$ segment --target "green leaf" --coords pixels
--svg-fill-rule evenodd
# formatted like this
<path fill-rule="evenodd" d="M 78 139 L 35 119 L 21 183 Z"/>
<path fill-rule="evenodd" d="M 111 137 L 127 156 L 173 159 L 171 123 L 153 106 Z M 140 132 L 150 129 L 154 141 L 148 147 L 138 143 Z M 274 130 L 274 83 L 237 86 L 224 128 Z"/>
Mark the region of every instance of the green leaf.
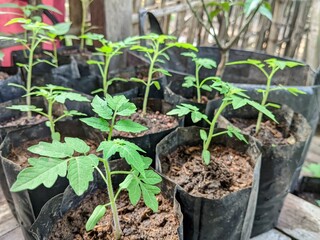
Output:
<path fill-rule="evenodd" d="M 111 95 L 107 95 L 106 97 L 106 101 L 107 101 L 109 107 L 114 111 L 118 111 L 125 110 L 126 108 L 126 104 L 130 101 L 123 95 L 116 95 L 112 97 Z M 119 114 L 118 112 L 117 114 Z"/>
<path fill-rule="evenodd" d="M 65 137 L 65 139 L 64 139 L 67 145 L 75 151 L 79 153 L 81 153 L 85 154 L 89 152 L 90 151 L 90 147 L 86 144 L 86 142 L 81 139 L 77 138 Z"/>
<path fill-rule="evenodd" d="M 129 197 L 131 204 L 136 205 L 139 201 L 141 197 L 141 190 L 139 186 L 139 183 L 134 177 L 130 183 L 127 188 L 129 195 Z"/>
<path fill-rule="evenodd" d="M 290 87 L 288 87 L 287 90 L 288 91 L 295 96 L 298 96 L 298 94 L 305 94 L 307 93 L 303 91 L 296 88 Z"/>
<path fill-rule="evenodd" d="M 195 59 L 193 58 L 197 58 L 197 55 L 193 52 L 184 52 L 180 54 L 183 56 L 189 57 Z"/>
<path fill-rule="evenodd" d="M 118 110 L 117 115 L 122 116 L 130 116 L 134 113 L 135 113 L 137 109 L 135 105 L 135 104 L 128 102 L 127 102 L 121 106 Z"/>
<path fill-rule="evenodd" d="M 177 105 L 176 108 L 168 112 L 167 111 L 167 115 L 178 115 L 180 117 L 184 116 L 190 113 L 192 111 L 188 108 L 180 105 Z"/>
<path fill-rule="evenodd" d="M 94 113 L 95 112 L 101 117 L 108 120 L 112 119 L 113 114 L 112 110 L 109 106 L 108 100 L 106 99 L 103 100 L 103 99 L 96 95 L 92 101 L 91 105 L 92 105 Z"/>
<path fill-rule="evenodd" d="M 303 170 L 304 170 L 312 174 L 313 177 L 320 178 L 320 164 L 318 163 L 311 163 L 309 164 L 304 167 L 303 166 Z"/>
<path fill-rule="evenodd" d="M 52 143 L 45 142 L 41 142 L 36 145 L 29 147 L 28 150 L 33 153 L 38 154 L 42 156 L 45 156 L 55 158 L 63 158 L 70 157 L 72 156 L 74 152 L 72 148 L 69 147 L 66 143 L 62 143 L 57 141 L 53 141 Z"/>
<path fill-rule="evenodd" d="M 184 84 L 183 82 L 182 86 L 188 88 L 195 86 L 196 78 L 193 76 L 189 75 L 184 78 Z"/>
<path fill-rule="evenodd" d="M 161 88 L 160 83 L 157 81 L 153 81 L 153 83 L 157 90 L 160 90 Z"/>
<path fill-rule="evenodd" d="M 205 68 L 208 69 L 216 68 L 217 66 L 215 61 L 207 58 L 198 58 L 196 61 L 200 66 Z"/>
<path fill-rule="evenodd" d="M 89 126 L 93 127 L 94 128 L 98 129 L 103 132 L 108 132 L 109 130 L 109 123 L 104 119 L 93 117 L 89 117 L 91 118 L 85 118 L 79 119 L 83 122 Z"/>
<path fill-rule="evenodd" d="M 203 114 L 197 111 L 193 111 L 191 114 L 191 118 L 193 122 L 193 123 L 197 123 L 198 122 L 203 118 Z"/>
<path fill-rule="evenodd" d="M 212 89 L 209 85 L 203 84 L 201 87 L 201 89 L 211 92 L 212 90 Z"/>
<path fill-rule="evenodd" d="M 160 183 L 162 180 L 162 179 L 155 171 L 151 170 L 146 170 L 145 173 L 145 177 L 141 179 L 144 182 L 148 184 L 151 184 L 152 185 Z"/>
<path fill-rule="evenodd" d="M 142 192 L 143 199 L 147 207 L 151 208 L 154 212 L 157 212 L 158 210 L 158 202 L 155 196 L 155 193 L 151 190 L 150 185 L 145 184 L 141 183 L 140 184 L 140 185 Z M 151 187 L 153 187 L 152 185 Z"/>
<path fill-rule="evenodd" d="M 70 99 L 68 100 L 74 101 L 83 102 L 87 102 L 91 101 L 87 98 L 78 93 L 70 92 L 63 92 L 59 94 L 55 99 L 57 102 L 61 103 L 65 103 L 65 100 Z"/>
<path fill-rule="evenodd" d="M 14 105 L 10 107 L 7 107 L 7 109 L 18 110 L 23 112 L 27 112 L 31 111 L 36 112 L 41 112 L 44 110 L 41 108 L 37 108 L 36 106 L 30 105 L 31 106 L 25 105 Z"/>
<path fill-rule="evenodd" d="M 89 182 L 94 180 L 93 179 L 93 175 L 94 167 L 98 166 L 97 165 L 93 165 L 92 158 L 87 156 L 81 156 L 73 158 L 72 158 L 69 163 L 68 169 L 68 173 L 67 177 L 69 180 L 70 185 L 78 196 L 82 195 L 88 188 L 89 186 Z"/>
<path fill-rule="evenodd" d="M 238 109 L 246 105 L 248 101 L 247 99 L 241 98 L 236 96 L 232 96 L 232 105 L 233 109 Z"/>
<path fill-rule="evenodd" d="M 52 140 L 56 141 L 60 141 L 61 140 L 61 136 L 59 132 L 55 132 L 51 134 L 51 136 Z M 46 121 L 46 124 L 49 128 L 50 126 L 50 122 L 48 121 Z"/>
<path fill-rule="evenodd" d="M 208 137 L 207 136 L 206 130 L 205 132 L 202 128 L 200 131 L 200 138 L 204 141 L 206 141 Z"/>
<path fill-rule="evenodd" d="M 53 186 L 59 176 L 64 177 L 67 171 L 67 161 L 58 159 L 41 157 L 39 158 L 31 158 L 28 160 L 31 166 L 24 169 L 19 173 L 16 182 L 12 186 L 10 190 L 13 192 L 16 192 L 28 189 L 32 190 L 36 188 L 42 184 L 46 187 L 49 188 Z"/>
<path fill-rule="evenodd" d="M 275 118 L 274 114 L 268 110 L 268 109 L 256 102 L 249 100 L 248 99 L 248 104 L 255 108 L 259 111 L 266 115 L 268 117 L 275 122 L 278 123 L 276 119 Z"/>
<path fill-rule="evenodd" d="M 106 207 L 103 205 L 100 205 L 96 206 L 93 212 L 89 218 L 86 224 L 86 231 L 88 231 L 92 230 L 105 214 L 106 212 Z"/>
<path fill-rule="evenodd" d="M 246 138 L 245 138 L 241 132 L 241 130 L 237 128 L 232 126 L 228 126 L 227 131 L 229 132 L 227 132 L 230 137 L 231 137 L 235 136 L 238 139 L 247 143 L 248 143 Z"/>
<path fill-rule="evenodd" d="M 51 30 L 49 31 L 52 33 L 56 35 L 64 35 L 69 31 L 71 26 L 71 22 L 62 22 L 64 23 L 60 23 L 53 25 Z"/>
<path fill-rule="evenodd" d="M 272 9 L 270 3 L 266 2 L 264 2 L 260 7 L 258 11 L 259 11 L 260 14 L 266 17 L 271 21 L 272 21 Z"/>
<path fill-rule="evenodd" d="M 205 164 L 208 165 L 210 162 L 210 157 L 211 155 L 209 151 L 207 150 L 203 150 L 202 153 L 202 158 Z"/>
<path fill-rule="evenodd" d="M 245 3 L 244 8 L 245 16 L 247 17 L 257 8 L 260 3 L 261 0 L 246 0 Z"/>
<path fill-rule="evenodd" d="M 103 157 L 106 159 L 108 159 L 117 152 L 119 151 L 120 147 L 120 145 L 113 141 L 104 141 L 102 142 L 101 142 L 97 150 L 98 151 L 103 151 Z"/>
<path fill-rule="evenodd" d="M 62 15 L 62 13 L 57 9 L 49 5 L 40 4 L 39 3 L 36 7 L 40 9 L 45 9 L 59 14 Z"/>
<path fill-rule="evenodd" d="M 126 132 L 139 133 L 143 131 L 148 130 L 148 128 L 138 123 L 131 121 L 133 120 L 126 119 L 122 119 L 124 120 L 119 120 L 114 126 L 114 127 L 116 130 Z"/>

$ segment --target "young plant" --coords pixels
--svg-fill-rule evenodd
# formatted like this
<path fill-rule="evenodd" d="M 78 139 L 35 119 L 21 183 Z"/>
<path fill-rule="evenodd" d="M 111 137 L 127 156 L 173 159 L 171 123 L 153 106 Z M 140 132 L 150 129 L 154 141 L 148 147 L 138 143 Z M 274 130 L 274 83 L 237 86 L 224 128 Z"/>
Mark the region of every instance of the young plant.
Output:
<path fill-rule="evenodd" d="M 45 124 L 50 128 L 52 140 L 60 141 L 60 134 L 55 131 L 55 123 L 61 120 L 66 117 L 79 116 L 85 116 L 86 114 L 81 113 L 75 110 L 67 111 L 63 111 L 63 114 L 56 118 L 53 113 L 53 108 L 55 103 L 59 103 L 64 104 L 67 99 L 73 101 L 86 102 L 90 101 L 85 97 L 78 93 L 70 92 L 73 89 L 53 85 L 49 84 L 44 87 L 33 87 L 33 91 L 29 94 L 32 96 L 43 97 L 47 102 L 47 112 L 43 111 L 45 110 L 37 107 L 33 105 L 14 105 L 7 108 L 15 110 L 19 110 L 23 112 L 33 112 L 41 115 L 49 119 Z"/>
<path fill-rule="evenodd" d="M 153 33 L 148 35 L 142 36 L 138 39 L 145 41 L 149 41 L 148 42 L 147 46 L 133 45 L 130 50 L 135 50 L 139 52 L 143 52 L 145 57 L 150 61 L 150 64 L 148 74 L 147 82 L 142 79 L 136 78 L 131 78 L 132 82 L 133 81 L 139 82 L 145 85 L 145 91 L 143 103 L 142 115 L 146 114 L 148 100 L 150 88 L 153 84 L 159 91 L 160 87 L 159 82 L 152 80 L 154 74 L 159 73 L 169 76 L 171 75 L 167 70 L 160 68 L 156 67 L 156 63 L 164 63 L 164 60 L 170 60 L 170 56 L 165 52 L 171 48 L 175 47 L 193 50 L 194 52 L 198 49 L 191 44 L 185 43 L 180 43 L 176 41 L 177 39 L 176 37 L 167 35 L 158 35 Z"/>
<path fill-rule="evenodd" d="M 262 98 L 261 105 L 265 107 L 270 107 L 279 108 L 279 105 L 272 103 L 267 103 L 269 94 L 270 92 L 279 90 L 283 90 L 287 91 L 296 96 L 299 94 L 305 94 L 305 92 L 293 87 L 284 87 L 280 85 L 276 87 L 271 87 L 272 79 L 275 74 L 280 70 L 282 70 L 287 67 L 292 68 L 298 66 L 303 66 L 304 64 L 296 62 L 290 61 L 284 61 L 273 58 L 269 59 L 263 61 L 251 59 L 240 61 L 230 62 L 226 64 L 228 65 L 249 64 L 254 66 L 258 68 L 263 74 L 266 78 L 266 85 L 265 89 L 258 89 L 257 91 L 262 94 Z M 262 112 L 259 112 L 257 121 L 256 126 L 256 134 L 260 131 L 262 119 Z M 268 67 L 271 70 L 267 70 Z"/>
<path fill-rule="evenodd" d="M 106 99 L 102 99 L 97 96 L 93 99 L 92 104 L 93 109 L 100 118 L 86 118 L 82 120 L 86 123 L 93 123 L 97 129 L 101 129 L 110 133 L 107 140 L 101 142 L 97 150 L 103 152 L 103 158 L 89 153 L 90 148 L 83 140 L 76 138 L 66 138 L 64 143 L 56 141 L 49 143 L 42 142 L 29 148 L 28 150 L 41 156 L 38 158 L 30 158 L 29 161 L 30 166 L 19 173 L 17 180 L 10 190 L 15 192 L 27 189 L 34 189 L 42 184 L 47 187 L 52 187 L 58 177 L 67 177 L 71 186 L 77 195 L 81 195 L 88 189 L 90 181 L 93 181 L 93 173 L 95 169 L 98 172 L 105 183 L 108 191 L 109 203 L 102 205 L 98 205 L 93 212 L 86 224 L 86 231 L 92 230 L 97 223 L 103 216 L 106 212 L 106 208 L 110 206 L 113 215 L 114 233 L 115 239 L 121 239 L 122 234 L 119 222 L 116 200 L 122 190 L 127 190 L 129 195 L 129 200 L 135 206 L 142 197 L 146 205 L 156 212 L 158 209 L 158 203 L 155 195 L 160 193 L 160 189 L 155 185 L 161 182 L 161 177 L 155 172 L 149 169 L 152 160 L 141 155 L 144 151 L 133 143 L 120 139 L 111 140 L 112 130 L 116 129 L 120 131 L 131 132 L 137 132 L 139 128 L 144 131 L 145 127 L 127 120 L 116 121 L 117 116 L 129 116 L 136 112 L 136 107 L 123 96 L 118 96 L 112 97 L 108 95 Z M 131 170 L 127 171 L 111 171 L 110 166 L 110 157 L 117 153 L 131 166 Z M 127 175 L 125 179 L 120 185 L 115 194 L 112 183 L 112 176 L 117 174 Z M 98 166 L 99 162 L 103 163 L 105 174 Z"/>
<path fill-rule="evenodd" d="M 90 22 L 88 22 L 88 16 L 90 4 L 95 0 L 80 0 L 82 5 L 82 19 L 80 32 L 80 36 L 83 36 L 88 32 L 94 28 L 94 27 L 91 26 Z M 80 40 L 80 50 L 83 51 L 84 49 L 85 40 L 86 39 L 82 38 Z"/>
<path fill-rule="evenodd" d="M 55 31 L 54 27 L 40 21 L 34 21 L 30 19 L 22 18 L 15 18 L 6 23 L 6 25 L 12 25 L 10 24 L 20 23 L 24 29 L 30 32 L 31 34 L 30 38 L 31 42 L 29 43 L 26 39 L 22 39 L 15 37 L 10 37 L 0 36 L 0 40 L 12 40 L 23 45 L 29 52 L 28 58 L 28 62 L 26 64 L 20 63 L 16 64 L 21 67 L 22 67 L 26 70 L 27 74 L 26 83 L 26 87 L 21 85 L 15 84 L 10 84 L 13 86 L 20 87 L 26 91 L 26 101 L 27 105 L 31 105 L 31 99 L 30 94 L 31 90 L 32 78 L 33 67 L 37 64 L 41 62 L 45 62 L 53 66 L 57 66 L 55 64 L 47 60 L 39 59 L 35 59 L 34 56 L 36 50 L 39 45 L 50 40 L 46 34 L 51 31 Z M 26 112 L 29 119 L 31 116 L 31 112 L 30 111 Z"/>
<path fill-rule="evenodd" d="M 230 49 L 237 43 L 240 37 L 243 33 L 248 27 L 251 22 L 258 12 L 259 13 L 266 17 L 271 21 L 272 19 L 271 7 L 270 3 L 266 0 L 236 0 L 208 1 L 201 0 L 201 5 L 199 9 L 203 9 L 203 13 L 198 13 L 200 12 L 196 8 L 192 6 L 191 0 L 187 0 L 189 7 L 193 14 L 204 29 L 210 36 L 212 36 L 219 50 L 221 56 L 220 61 L 217 68 L 216 76 L 222 76 L 225 68 L 225 64 L 228 62 Z M 229 14 L 232 7 L 237 5 L 243 7 L 243 11 L 236 15 L 242 18 L 241 23 L 237 32 L 229 31 L 230 23 L 230 16 Z M 218 32 L 217 29 L 214 25 L 215 17 L 220 24 Z M 233 36 L 229 36 L 229 32 L 232 32 Z"/>
<path fill-rule="evenodd" d="M 185 82 L 181 85 L 186 88 L 195 87 L 197 90 L 197 102 L 201 104 L 201 89 L 207 91 L 211 92 L 212 88 L 205 82 L 210 81 L 213 79 L 210 77 L 206 78 L 202 80 L 200 80 L 199 75 L 201 68 L 211 69 L 216 68 L 216 63 L 214 60 L 206 58 L 198 58 L 196 54 L 192 52 L 186 52 L 181 54 L 182 55 L 188 57 L 190 57 L 195 64 L 195 75 L 193 76 L 189 75 L 184 78 Z"/>
<path fill-rule="evenodd" d="M 202 158 L 205 164 L 209 164 L 210 160 L 210 154 L 209 149 L 212 139 L 217 136 L 224 134 L 228 134 L 230 137 L 234 136 L 241 140 L 246 142 L 246 140 L 241 133 L 239 129 L 229 126 L 226 131 L 215 133 L 214 132 L 217 120 L 225 108 L 231 105 L 233 109 L 238 109 L 246 105 L 250 105 L 270 118 L 275 121 L 276 121 L 273 114 L 263 106 L 258 103 L 251 100 L 250 101 L 249 97 L 243 92 L 246 91 L 236 87 L 231 84 L 224 82 L 218 77 L 212 77 L 216 80 L 211 86 L 212 89 L 216 89 L 223 96 L 221 105 L 216 112 L 211 122 L 206 115 L 200 112 L 198 108 L 194 106 L 189 104 L 185 104 L 177 105 L 177 107 L 166 114 L 171 115 L 177 115 L 181 117 L 191 113 L 191 118 L 194 123 L 198 122 L 202 119 L 209 124 L 210 128 L 208 133 L 202 129 L 200 131 L 200 136 L 203 141 Z"/>
<path fill-rule="evenodd" d="M 103 92 L 103 96 L 106 97 L 108 93 L 108 87 L 115 81 L 127 81 L 125 78 L 115 77 L 111 79 L 108 78 L 109 73 L 109 69 L 110 63 L 113 57 L 122 54 L 122 50 L 136 43 L 136 38 L 132 37 L 126 38 L 125 40 L 117 42 L 113 42 L 106 40 L 103 35 L 99 34 L 90 33 L 80 37 L 82 38 L 99 41 L 102 46 L 96 49 L 96 52 L 92 55 L 102 57 L 104 61 L 92 60 L 88 60 L 87 63 L 90 64 L 97 65 L 99 69 L 100 73 L 102 77 L 103 88 L 98 89 L 91 93 L 96 93 Z"/>

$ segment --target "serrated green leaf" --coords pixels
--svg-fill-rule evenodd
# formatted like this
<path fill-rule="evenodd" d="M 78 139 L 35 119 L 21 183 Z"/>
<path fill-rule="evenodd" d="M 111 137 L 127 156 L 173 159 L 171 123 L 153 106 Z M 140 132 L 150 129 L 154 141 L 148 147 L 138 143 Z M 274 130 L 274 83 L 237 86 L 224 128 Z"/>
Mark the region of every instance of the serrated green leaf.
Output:
<path fill-rule="evenodd" d="M 68 99 L 72 101 L 85 102 L 89 102 L 90 100 L 84 96 L 80 95 L 82 94 L 71 92 L 63 92 L 61 93 L 57 96 L 56 96 L 55 100 L 60 103 L 65 103 L 65 99 L 66 100 Z"/>
<path fill-rule="evenodd" d="M 100 205 L 96 206 L 93 212 L 89 218 L 86 224 L 86 231 L 88 231 L 92 230 L 105 214 L 106 212 L 106 207 L 103 205 Z"/>
<path fill-rule="evenodd" d="M 209 151 L 207 150 L 203 150 L 202 153 L 202 158 L 205 164 L 208 165 L 210 162 L 210 157 L 211 155 Z"/>
<path fill-rule="evenodd" d="M 128 102 L 124 104 L 118 109 L 117 114 L 117 115 L 122 116 L 130 116 L 134 113 L 135 113 L 137 109 L 135 105 L 136 104 L 130 103 L 132 102 Z"/>
<path fill-rule="evenodd" d="M 212 89 L 209 85 L 203 84 L 201 87 L 201 89 L 211 92 L 212 90 Z"/>
<path fill-rule="evenodd" d="M 121 189 L 127 189 L 133 179 L 135 179 L 133 175 L 134 174 L 130 174 L 128 175 L 127 175 L 123 182 L 120 183 L 119 186 Z"/>
<path fill-rule="evenodd" d="M 232 96 L 232 105 L 233 109 L 238 109 L 246 105 L 248 100 L 246 99 L 235 96 Z"/>
<path fill-rule="evenodd" d="M 148 169 L 152 163 L 154 161 L 152 159 L 148 157 L 142 156 L 143 161 L 144 165 L 144 169 Z"/>
<path fill-rule="evenodd" d="M 103 151 L 103 155 L 105 159 L 109 159 L 112 156 L 117 152 L 119 151 L 120 147 L 121 146 L 114 141 L 102 141 L 97 149 L 97 151 Z"/>
<path fill-rule="evenodd" d="M 150 208 L 155 212 L 159 211 L 158 210 L 158 202 L 155 196 L 155 192 L 154 194 L 150 189 L 150 185 L 145 184 L 141 183 L 140 182 L 141 191 L 142 189 L 142 194 L 145 205 Z"/>
<path fill-rule="evenodd" d="M 19 173 L 16 182 L 12 186 L 10 190 L 13 192 L 16 192 L 28 189 L 32 190 L 36 188 L 42 184 L 46 187 L 49 188 L 53 186 L 59 176 L 64 177 L 67 171 L 67 161 L 58 159 L 41 157 L 39 158 L 29 158 L 29 162 L 31 166 L 24 169 Z"/>
<path fill-rule="evenodd" d="M 139 186 L 139 182 L 135 179 L 133 178 L 131 182 L 130 183 L 127 188 L 129 195 L 129 197 L 131 204 L 136 205 L 139 201 L 141 197 L 141 190 Z"/>
<path fill-rule="evenodd" d="M 148 130 L 146 127 L 138 123 L 131 121 L 133 120 L 125 119 L 121 119 L 123 120 L 119 120 L 114 126 L 115 129 L 119 131 L 135 133 L 140 133 L 140 132 Z"/>
<path fill-rule="evenodd" d="M 255 108 L 259 111 L 266 115 L 268 117 L 275 122 L 278 123 L 276 119 L 275 118 L 274 114 L 268 110 L 268 109 L 256 102 L 249 100 L 248 99 L 248 104 Z"/>
<path fill-rule="evenodd" d="M 79 153 L 81 153 L 85 154 L 89 152 L 90 148 L 86 143 L 86 142 L 81 139 L 77 138 L 65 137 L 65 139 L 64 139 L 67 145 L 75 151 Z"/>
<path fill-rule="evenodd" d="M 190 113 L 191 111 L 191 110 L 185 107 L 178 105 L 177 104 L 176 108 L 168 112 L 167 111 L 167 115 L 178 115 L 180 117 L 184 116 Z"/>
<path fill-rule="evenodd" d="M 205 130 L 201 129 L 200 132 L 200 138 L 204 141 L 206 141 L 208 137 L 207 138 L 207 134 Z"/>
<path fill-rule="evenodd" d="M 271 6 L 268 2 L 264 2 L 260 7 L 258 11 L 259 11 L 260 14 L 266 17 L 271 21 L 272 21 L 272 11 Z"/>
<path fill-rule="evenodd" d="M 160 183 L 162 180 L 162 179 L 155 171 L 151 170 L 145 170 L 145 177 L 140 179 L 145 183 L 152 185 Z"/>
<path fill-rule="evenodd" d="M 200 66 L 205 68 L 208 69 L 216 68 L 217 66 L 215 61 L 211 59 L 205 58 L 198 58 L 196 61 Z"/>
<path fill-rule="evenodd" d="M 91 105 L 92 105 L 94 113 L 95 112 L 101 117 L 108 120 L 112 119 L 112 117 L 113 113 L 111 108 L 109 107 L 109 103 L 107 99 L 103 100 L 103 99 L 96 95 L 92 101 Z"/>
<path fill-rule="evenodd" d="M 68 168 L 68 172 L 67 177 L 72 188 L 78 196 L 82 195 L 88 188 L 89 186 L 89 182 L 94 180 L 93 179 L 93 175 L 94 167 L 96 167 L 92 165 L 92 160 L 90 157 L 84 156 L 78 156 L 80 157 L 75 157 L 70 160 Z"/>
<path fill-rule="evenodd" d="M 91 118 L 85 118 L 79 119 L 83 122 L 89 126 L 93 127 L 94 128 L 101 130 L 99 131 L 108 132 L 109 130 L 109 123 L 104 119 L 93 117 L 89 117 Z"/>
<path fill-rule="evenodd" d="M 30 105 L 31 106 L 25 105 L 14 105 L 10 107 L 7 107 L 7 109 L 18 110 L 24 112 L 32 111 L 35 112 L 41 112 L 44 110 L 41 108 L 37 108 L 36 106 Z"/>
<path fill-rule="evenodd" d="M 193 123 L 197 123 L 198 122 L 203 118 L 203 114 L 197 111 L 193 111 L 191 114 L 191 118 L 193 122 Z"/>
<path fill-rule="evenodd" d="M 52 143 L 45 142 L 41 142 L 36 145 L 29 147 L 28 150 L 33 153 L 43 156 L 55 158 L 63 158 L 70 157 L 72 156 L 74 152 L 72 148 L 69 147 L 66 143 L 62 143 L 57 141 L 53 141 Z"/>

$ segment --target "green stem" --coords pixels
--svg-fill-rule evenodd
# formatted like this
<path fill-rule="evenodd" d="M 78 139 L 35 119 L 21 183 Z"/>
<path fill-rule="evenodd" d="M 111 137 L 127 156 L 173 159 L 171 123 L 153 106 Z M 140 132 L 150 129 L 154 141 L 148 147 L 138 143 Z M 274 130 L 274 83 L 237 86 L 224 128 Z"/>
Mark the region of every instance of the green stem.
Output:
<path fill-rule="evenodd" d="M 104 96 L 105 98 L 108 92 L 108 85 L 109 87 L 108 80 L 108 74 L 111 57 L 106 55 L 105 57 L 106 59 L 105 66 L 103 74 L 103 90 Z"/>
<path fill-rule="evenodd" d="M 87 1 L 85 0 L 81 0 L 82 6 L 82 14 L 81 31 L 81 35 L 82 37 L 85 33 L 86 22 L 87 14 Z M 83 51 L 84 49 L 84 43 L 85 39 L 83 38 L 81 38 L 80 43 L 80 50 Z"/>
<path fill-rule="evenodd" d="M 35 50 L 37 45 L 36 42 L 36 37 L 37 33 L 38 32 L 34 31 L 32 33 L 32 39 L 29 52 L 28 67 L 27 77 L 26 90 L 27 88 L 26 97 L 26 104 L 29 106 L 31 106 L 31 98 L 30 94 L 31 90 L 33 64 L 34 58 L 33 60 L 34 52 Z M 27 114 L 28 119 L 32 118 L 31 117 L 31 111 L 28 111 Z"/>
<path fill-rule="evenodd" d="M 107 183 L 106 181 L 107 186 L 108 194 L 110 202 L 111 209 L 113 217 L 114 227 L 114 236 L 117 240 L 121 238 L 122 232 L 120 227 L 119 218 L 117 210 L 117 206 L 116 206 L 114 193 L 112 185 L 111 173 L 109 165 L 107 161 L 104 161 L 104 165 L 106 173 L 106 177 Z"/>
<path fill-rule="evenodd" d="M 53 117 L 52 111 L 53 107 L 53 102 L 49 100 L 48 101 L 48 119 L 50 124 L 50 128 L 51 136 L 53 136 L 55 132 L 55 123 Z"/>
<path fill-rule="evenodd" d="M 270 91 L 271 85 L 271 81 L 273 77 L 273 75 L 277 72 L 278 68 L 274 68 L 270 74 L 269 76 L 264 70 L 263 72 L 267 77 L 267 81 L 266 90 L 264 92 L 263 97 L 261 103 L 262 106 L 265 106 L 267 102 L 269 93 Z M 256 131 L 255 129 L 256 134 L 260 131 L 261 125 L 263 114 L 261 111 L 259 111 L 256 126 Z"/>
<path fill-rule="evenodd" d="M 143 105 L 142 114 L 143 116 L 146 115 L 148 100 L 150 89 L 150 88 L 152 84 L 152 78 L 154 65 L 155 61 L 157 58 L 157 54 L 155 54 L 150 64 L 148 75 L 148 79 L 147 81 L 146 88 L 144 96 Z"/>
<path fill-rule="evenodd" d="M 197 96 L 197 102 L 200 103 L 201 103 L 201 89 L 199 77 L 199 72 L 200 68 L 197 62 L 196 64 L 196 70 L 195 74 L 196 80 Z"/>
<path fill-rule="evenodd" d="M 112 171 L 111 174 L 112 175 L 120 174 L 121 175 L 127 175 L 131 174 L 131 171 Z"/>
<path fill-rule="evenodd" d="M 112 137 L 113 128 L 114 128 L 115 119 L 117 114 L 116 113 L 118 112 L 115 111 L 112 118 L 111 124 L 109 129 L 108 138 L 107 140 L 110 141 Z"/>
<path fill-rule="evenodd" d="M 213 119 L 210 125 L 209 133 L 208 134 L 208 138 L 205 143 L 204 146 L 204 150 L 208 150 L 209 147 L 212 139 L 213 138 L 213 134 L 215 129 L 215 125 L 219 116 L 220 116 L 222 112 L 230 103 L 226 102 L 222 102 L 218 110 L 215 114 Z"/>

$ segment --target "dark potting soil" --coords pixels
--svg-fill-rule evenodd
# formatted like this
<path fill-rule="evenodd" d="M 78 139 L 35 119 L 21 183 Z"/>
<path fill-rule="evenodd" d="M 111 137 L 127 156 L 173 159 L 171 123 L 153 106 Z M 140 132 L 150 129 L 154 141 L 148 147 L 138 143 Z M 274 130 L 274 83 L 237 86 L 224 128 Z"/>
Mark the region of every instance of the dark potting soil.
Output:
<path fill-rule="evenodd" d="M 19 148 L 14 148 L 12 149 L 10 154 L 9 154 L 8 158 L 17 164 L 20 165 L 21 168 L 25 168 L 29 166 L 28 159 L 31 158 L 39 157 L 39 155 L 33 153 L 27 150 L 30 146 L 36 145 L 40 142 L 52 142 L 51 138 L 45 138 L 43 139 L 38 139 L 30 141 L 25 142 L 18 147 Z M 96 154 L 96 150 L 98 146 L 98 144 L 92 140 L 90 139 L 85 139 L 87 140 L 83 140 L 90 146 L 90 150 L 89 153 L 94 154 Z M 62 140 L 65 137 L 61 137 Z M 76 155 L 77 154 L 73 155 L 76 156 Z"/>
<path fill-rule="evenodd" d="M 289 133 L 290 134 L 285 133 L 281 125 L 269 120 L 266 121 L 261 123 L 261 127 L 259 133 L 257 134 L 255 133 L 256 125 L 256 120 L 236 118 L 232 118 L 231 117 L 230 122 L 237 127 L 242 130 L 243 133 L 253 136 L 258 139 L 265 145 L 278 145 L 295 144 L 296 140 L 294 136 L 293 135 Z"/>
<path fill-rule="evenodd" d="M 249 187 L 252 185 L 253 177 L 253 169 L 254 167 L 249 156 L 243 153 L 238 152 L 231 148 L 218 145 L 214 145 L 209 150 L 211 153 L 211 159 L 209 165 L 205 165 L 201 157 L 202 146 L 181 146 L 163 160 L 167 163 L 168 169 L 163 168 L 163 172 L 171 179 L 183 188 L 191 195 L 211 199 L 219 199 L 229 194 Z"/>
<path fill-rule="evenodd" d="M 0 127 L 6 127 L 23 126 L 34 125 L 38 123 L 40 123 L 46 120 L 47 118 L 41 115 L 35 115 L 30 118 L 30 119 L 26 116 L 22 116 L 18 118 L 13 118 L 5 122 L 1 123 L 0 122 Z"/>
<path fill-rule="evenodd" d="M 8 74 L 4 72 L 0 72 L 0 81 L 3 80 L 7 79 L 9 76 Z"/>
<path fill-rule="evenodd" d="M 159 203 L 159 209 L 158 213 L 153 213 L 151 209 L 147 208 L 141 200 L 135 207 L 129 201 L 127 193 L 122 193 L 117 201 L 117 205 L 121 227 L 123 235 L 121 239 L 125 240 L 142 239 L 177 240 L 178 238 L 177 230 L 179 226 L 179 222 L 174 214 L 173 205 L 160 194 L 156 197 Z M 107 199 L 107 194 L 101 190 L 97 190 L 93 195 L 88 196 L 78 208 L 69 212 L 53 226 L 50 238 L 50 240 L 71 239 L 77 240 L 88 239 L 114 239 L 113 234 L 113 220 L 110 208 L 108 208 L 107 212 L 92 231 L 86 232 L 85 227 L 86 222 L 96 206 L 100 204 L 105 204 Z"/>
<path fill-rule="evenodd" d="M 129 119 L 142 125 L 148 128 L 148 130 L 138 133 L 130 133 L 120 132 L 116 130 L 114 130 L 113 135 L 115 137 L 119 136 L 124 137 L 137 137 L 159 132 L 177 127 L 179 125 L 178 120 L 174 117 L 163 114 L 158 111 L 154 112 L 148 111 L 145 116 L 141 116 L 142 111 L 140 109 L 139 111 L 132 115 L 131 115 Z"/>

